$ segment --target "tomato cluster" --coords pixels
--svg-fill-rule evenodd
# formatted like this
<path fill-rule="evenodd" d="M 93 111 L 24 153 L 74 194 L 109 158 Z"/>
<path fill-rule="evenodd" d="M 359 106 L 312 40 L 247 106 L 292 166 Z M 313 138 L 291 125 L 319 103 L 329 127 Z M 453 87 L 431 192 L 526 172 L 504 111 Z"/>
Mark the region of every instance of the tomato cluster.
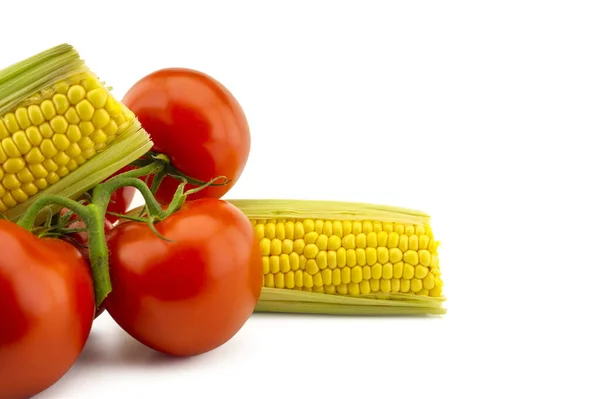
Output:
<path fill-rule="evenodd" d="M 91 235 L 100 232 L 72 230 L 86 228 L 85 218 L 69 220 L 64 238 L 42 237 L 13 222 L 0 219 L 0 242 L 2 246 L 0 269 L 0 398 L 13 399 L 33 396 L 55 383 L 72 367 L 82 350 L 90 333 L 94 319 L 105 309 L 123 330 L 151 349 L 173 356 L 195 356 L 214 349 L 229 341 L 242 327 L 254 311 L 262 288 L 262 268 L 260 250 L 250 221 L 240 210 L 221 198 L 241 176 L 250 151 L 250 135 L 247 122 L 241 107 L 225 87 L 209 76 L 189 69 L 164 69 L 151 74 L 138 81 L 125 96 L 123 103 L 133 111 L 154 142 L 153 151 L 167 155 L 173 167 L 190 179 L 205 181 L 224 174 L 230 181 L 229 185 L 211 186 L 187 196 L 185 203 L 160 220 L 149 221 L 124 219 L 136 192 L 135 187 L 125 186 L 113 192 L 104 223 L 104 241 L 110 273 L 111 291 L 100 305 L 94 296 L 95 278 L 90 262 L 92 255 Z M 166 210 L 181 182 L 167 175 L 153 195 L 158 203 Z M 130 165 L 111 177 L 118 180 L 120 174 L 136 168 Z"/>

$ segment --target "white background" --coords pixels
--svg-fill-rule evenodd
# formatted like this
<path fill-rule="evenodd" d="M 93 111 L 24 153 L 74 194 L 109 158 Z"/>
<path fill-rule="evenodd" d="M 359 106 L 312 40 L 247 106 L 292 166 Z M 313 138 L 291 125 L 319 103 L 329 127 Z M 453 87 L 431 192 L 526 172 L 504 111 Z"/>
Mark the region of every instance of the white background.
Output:
<path fill-rule="evenodd" d="M 165 361 L 124 335 L 106 314 L 97 321 L 83 356 L 70 373 L 38 398 L 219 398 L 258 395 L 263 398 L 445 398 L 540 397 L 552 393 L 560 397 L 599 398 L 597 361 L 600 354 L 598 320 L 600 167 L 597 137 L 600 132 L 600 11 L 595 1 L 400 1 L 186 2 L 171 0 L 158 2 L 8 2 L 3 5 L 0 27 L 2 68 L 63 41 L 74 45 L 92 69 L 111 85 L 119 99 L 136 80 L 158 68 L 176 66 L 194 68 L 212 75 L 230 89 L 245 109 L 252 131 L 252 152 L 243 176 L 226 198 L 292 198 L 354 200 L 416 208 L 431 213 L 434 232 L 441 241 L 441 263 L 449 314 L 439 318 L 373 318 L 254 315 L 232 341 L 208 354 L 188 360 Z"/>

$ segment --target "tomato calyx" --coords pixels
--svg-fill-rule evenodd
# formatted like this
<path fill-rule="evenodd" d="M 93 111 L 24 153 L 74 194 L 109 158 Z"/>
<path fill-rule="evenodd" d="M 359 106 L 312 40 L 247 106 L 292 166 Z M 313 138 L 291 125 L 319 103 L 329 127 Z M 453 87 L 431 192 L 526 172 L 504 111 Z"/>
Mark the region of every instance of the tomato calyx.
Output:
<path fill-rule="evenodd" d="M 187 175 L 173 165 L 166 154 L 150 151 L 143 156 L 129 165 L 138 168 L 136 175 L 140 177 L 145 177 L 146 183 L 153 174 L 153 179 L 150 187 L 153 194 L 155 194 L 164 178 L 169 176 L 179 180 L 184 183 L 196 186 L 197 187 L 186 191 L 185 195 L 191 195 L 211 186 L 227 186 L 233 182 L 225 176 L 218 176 L 208 181 L 204 181 L 196 179 Z M 143 172 L 138 171 L 143 170 Z"/>

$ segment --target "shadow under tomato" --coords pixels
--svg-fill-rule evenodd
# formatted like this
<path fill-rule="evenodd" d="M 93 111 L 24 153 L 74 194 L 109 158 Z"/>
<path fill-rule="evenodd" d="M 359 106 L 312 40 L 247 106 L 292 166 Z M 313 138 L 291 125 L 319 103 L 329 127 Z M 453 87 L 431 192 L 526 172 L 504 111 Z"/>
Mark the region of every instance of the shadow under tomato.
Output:
<path fill-rule="evenodd" d="M 174 363 L 184 363 L 192 358 L 183 358 L 168 356 L 145 346 L 124 332 L 117 335 L 119 336 L 104 337 L 99 333 L 92 332 L 84 349 L 78 360 L 78 367 L 97 366 L 108 366 L 112 367 L 117 366 L 130 367 L 134 366 L 147 367 L 155 367 L 168 366 Z"/>

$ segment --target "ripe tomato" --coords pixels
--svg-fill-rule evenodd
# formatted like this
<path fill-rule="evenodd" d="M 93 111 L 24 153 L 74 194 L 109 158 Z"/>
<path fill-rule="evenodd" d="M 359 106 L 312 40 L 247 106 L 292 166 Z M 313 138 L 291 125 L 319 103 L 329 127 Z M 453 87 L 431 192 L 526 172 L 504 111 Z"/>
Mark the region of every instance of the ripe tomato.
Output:
<path fill-rule="evenodd" d="M 50 387 L 67 373 L 81 353 L 91 330 L 95 308 L 93 283 L 89 267 L 79 252 L 71 245 L 62 240 L 51 238 L 39 238 L 12 222 L 0 219 L 0 245 L 2 252 L 0 259 L 0 318 L 2 325 L 0 329 L 0 399 L 19 399 L 33 396 Z"/>
<path fill-rule="evenodd" d="M 109 232 L 107 239 L 110 259 L 112 290 L 105 301 L 106 309 L 115 321 L 130 335 L 150 348 L 174 356 L 193 356 L 212 350 L 227 342 L 239 331 L 253 312 L 258 301 L 262 285 L 262 266 L 260 250 L 251 223 L 239 209 L 222 200 L 208 198 L 186 202 L 180 210 L 155 225 L 159 233 L 173 242 L 166 241 L 154 234 L 146 223 L 126 222 L 119 224 Z"/>
<path fill-rule="evenodd" d="M 126 94 L 122 101 L 129 109 L 135 113 L 143 127 L 150 135 L 154 144 L 153 150 L 168 155 L 173 165 L 188 176 L 198 180 L 207 181 L 223 175 L 232 181 L 227 185 L 209 187 L 189 197 L 190 200 L 208 197 L 220 198 L 233 187 L 240 177 L 245 167 L 249 154 L 251 141 L 248 123 L 242 108 L 232 94 L 220 83 L 210 76 L 194 70 L 179 68 L 168 68 L 153 72 L 135 83 Z M 165 177 L 156 196 L 157 200 L 163 204 L 169 203 L 180 181 L 170 177 Z"/>

